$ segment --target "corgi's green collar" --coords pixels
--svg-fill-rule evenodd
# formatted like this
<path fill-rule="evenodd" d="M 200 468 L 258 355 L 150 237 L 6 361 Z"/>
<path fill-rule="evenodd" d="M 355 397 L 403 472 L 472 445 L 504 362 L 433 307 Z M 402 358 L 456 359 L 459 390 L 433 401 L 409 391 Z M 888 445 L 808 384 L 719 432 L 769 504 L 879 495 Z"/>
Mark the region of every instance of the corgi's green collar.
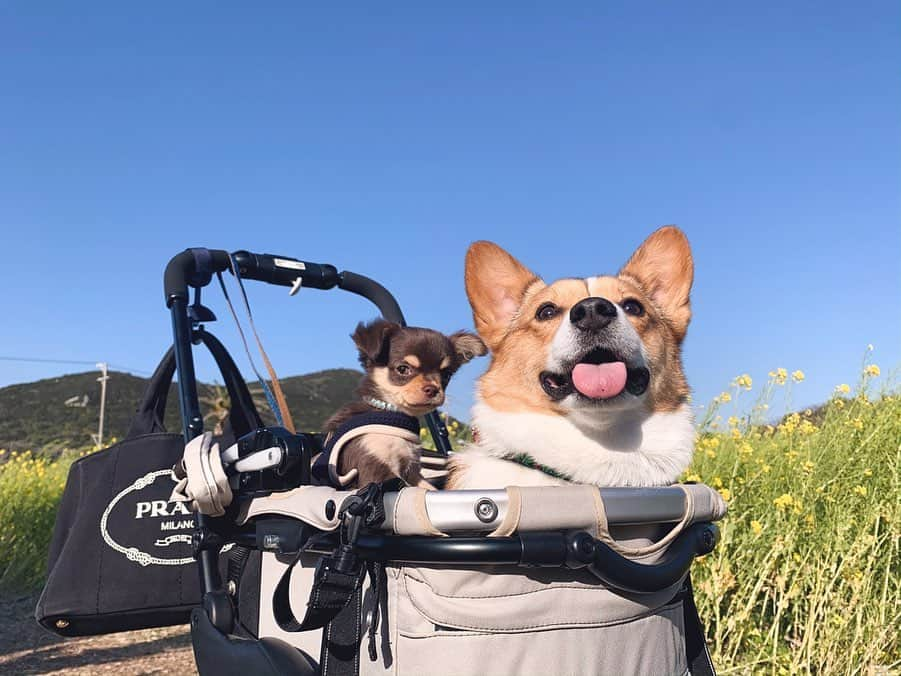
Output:
<path fill-rule="evenodd" d="M 520 453 L 504 456 L 503 459 L 519 464 L 530 469 L 534 469 L 554 478 L 566 481 L 571 482 L 572 478 L 568 475 L 558 471 L 551 467 L 537 462 L 533 457 L 526 453 Z"/>

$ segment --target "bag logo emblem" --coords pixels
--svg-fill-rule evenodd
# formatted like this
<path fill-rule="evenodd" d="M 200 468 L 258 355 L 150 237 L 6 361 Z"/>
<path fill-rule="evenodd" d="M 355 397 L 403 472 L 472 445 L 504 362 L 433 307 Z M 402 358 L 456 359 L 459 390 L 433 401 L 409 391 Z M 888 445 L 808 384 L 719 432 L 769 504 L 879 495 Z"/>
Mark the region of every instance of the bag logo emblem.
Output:
<path fill-rule="evenodd" d="M 101 516 L 100 529 L 103 539 L 108 546 L 122 554 L 130 561 L 135 562 L 144 567 L 149 565 L 176 566 L 195 563 L 193 556 L 178 558 L 163 558 L 141 550 L 136 547 L 126 547 L 115 540 L 109 532 L 108 523 L 110 515 L 118 503 L 129 494 L 146 488 L 162 477 L 171 478 L 171 470 L 164 469 L 147 473 L 117 494 L 110 502 Z M 193 513 L 182 503 L 171 503 L 161 500 L 137 502 L 133 518 L 135 520 L 156 517 L 171 517 L 160 523 L 160 531 L 171 531 L 194 527 Z M 191 534 L 177 533 L 155 540 L 154 547 L 166 548 L 178 543 L 191 545 L 192 539 Z M 232 548 L 234 544 L 228 544 L 220 550 L 224 552 Z"/>
<path fill-rule="evenodd" d="M 181 542 L 190 544 L 192 540 L 191 536 L 184 534 L 177 534 L 161 539 L 156 540 L 154 544 L 158 547 L 165 547 L 177 542 Z"/>

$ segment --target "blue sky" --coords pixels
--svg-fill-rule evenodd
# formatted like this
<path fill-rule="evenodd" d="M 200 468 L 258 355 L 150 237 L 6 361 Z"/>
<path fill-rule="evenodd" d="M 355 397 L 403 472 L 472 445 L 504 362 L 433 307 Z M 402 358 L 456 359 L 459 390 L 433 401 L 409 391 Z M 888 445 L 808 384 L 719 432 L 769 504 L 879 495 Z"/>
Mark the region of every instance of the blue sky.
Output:
<path fill-rule="evenodd" d="M 901 86 L 901 7 L 896 3 L 545 3 L 361 4 L 324 8 L 291 3 L 118 3 L 64 4 L 7 2 L 0 6 L 0 274 L 5 320 L 0 355 L 110 362 L 150 372 L 170 337 L 162 294 L 162 270 L 169 257 L 188 246 L 266 251 L 333 263 L 377 278 L 396 293 L 411 323 L 450 331 L 472 325 L 462 283 L 462 258 L 471 240 L 492 238 L 548 279 L 614 272 L 648 233 L 664 223 L 678 223 L 688 234 L 696 254 L 695 315 L 685 346 L 685 365 L 698 402 L 708 401 L 740 373 L 749 372 L 759 386 L 771 368 L 803 369 L 807 377 L 792 396 L 798 406 L 825 400 L 838 382 L 855 382 L 867 343 L 884 374 L 901 362 Z M 291 299 L 283 288 L 248 288 L 265 344 L 282 376 L 355 363 L 349 330 L 374 312 L 356 297 L 308 290 Z M 0 386 L 85 369 L 75 366 L 0 361 Z M 451 386 L 450 411 L 465 417 L 483 360 L 467 367 Z M 208 300 L 221 317 L 216 330 L 246 365 L 219 292 L 211 288 Z"/>

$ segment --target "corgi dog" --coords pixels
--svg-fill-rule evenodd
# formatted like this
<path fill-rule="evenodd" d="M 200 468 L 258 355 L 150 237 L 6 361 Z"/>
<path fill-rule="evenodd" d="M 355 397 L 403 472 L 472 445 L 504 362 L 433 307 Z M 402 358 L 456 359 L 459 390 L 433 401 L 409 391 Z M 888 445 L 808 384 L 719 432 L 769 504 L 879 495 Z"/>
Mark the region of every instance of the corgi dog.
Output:
<path fill-rule="evenodd" d="M 695 434 L 680 350 L 691 318 L 690 292 L 693 280 L 693 261 L 687 237 L 675 226 L 666 226 L 651 234 L 616 275 L 563 279 L 547 284 L 498 245 L 482 240 L 471 245 L 466 255 L 465 284 L 477 331 L 491 352 L 491 365 L 478 381 L 472 420 L 475 442 L 450 460 L 447 489 L 484 489 L 515 485 L 553 485 L 572 482 L 606 486 L 659 486 L 674 483 L 691 461 Z"/>

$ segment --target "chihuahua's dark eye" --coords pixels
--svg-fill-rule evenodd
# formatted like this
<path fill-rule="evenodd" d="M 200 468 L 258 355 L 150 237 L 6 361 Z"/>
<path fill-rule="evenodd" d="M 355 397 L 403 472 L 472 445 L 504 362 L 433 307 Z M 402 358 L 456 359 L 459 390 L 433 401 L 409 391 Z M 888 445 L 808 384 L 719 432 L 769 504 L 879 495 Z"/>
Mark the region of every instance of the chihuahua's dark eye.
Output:
<path fill-rule="evenodd" d="M 402 363 L 396 366 L 396 370 L 399 375 L 405 376 L 410 374 L 412 370 L 410 366 L 405 363 Z"/>
<path fill-rule="evenodd" d="M 645 309 L 641 303 L 634 299 L 627 299 L 622 302 L 622 307 L 625 313 L 633 316 L 640 317 L 644 315 Z"/>
<path fill-rule="evenodd" d="M 552 303 L 548 302 L 541 305 L 536 312 L 535 318 L 540 321 L 546 321 L 552 319 L 558 315 L 560 311 L 558 307 Z"/>

